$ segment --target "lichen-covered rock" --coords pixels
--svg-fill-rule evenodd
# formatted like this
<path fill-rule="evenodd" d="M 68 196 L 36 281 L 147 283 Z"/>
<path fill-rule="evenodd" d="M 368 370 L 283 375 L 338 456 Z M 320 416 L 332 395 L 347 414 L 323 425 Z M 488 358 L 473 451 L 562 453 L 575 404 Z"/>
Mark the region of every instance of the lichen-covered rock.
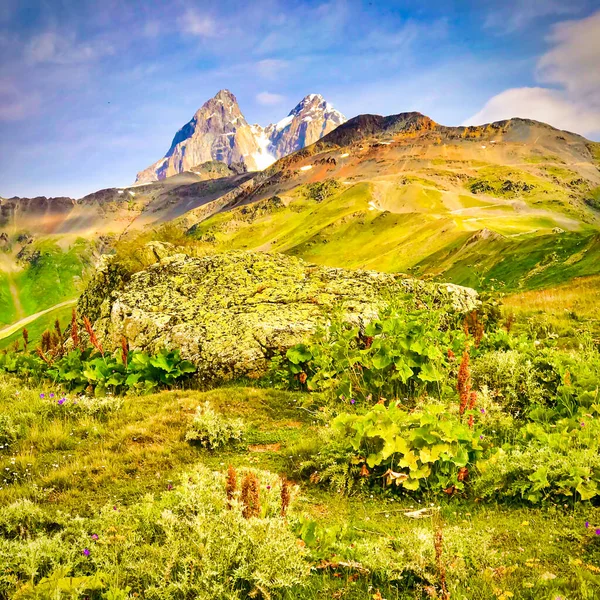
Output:
<path fill-rule="evenodd" d="M 434 293 L 451 301 L 460 312 L 470 310 L 477 305 L 477 293 L 473 290 L 449 284 L 439 285 L 425 283 L 395 274 L 349 270 L 312 265 L 292 256 L 254 252 L 234 252 L 197 258 L 181 254 L 169 256 L 133 276 L 121 285 L 110 279 L 110 267 L 105 264 L 98 280 L 94 280 L 83 297 L 99 296 L 91 312 L 96 332 L 107 348 L 117 348 L 123 335 L 128 339 L 131 347 L 155 352 L 163 347 L 180 348 L 182 356 L 194 362 L 198 367 L 200 380 L 223 380 L 241 376 L 256 376 L 265 372 L 270 355 L 308 339 L 319 325 L 324 326 L 332 310 L 337 306 L 349 318 L 366 322 L 374 318 L 390 297 L 401 297 L 408 293 Z M 80 314 L 85 314 L 84 304 L 80 302 Z"/>

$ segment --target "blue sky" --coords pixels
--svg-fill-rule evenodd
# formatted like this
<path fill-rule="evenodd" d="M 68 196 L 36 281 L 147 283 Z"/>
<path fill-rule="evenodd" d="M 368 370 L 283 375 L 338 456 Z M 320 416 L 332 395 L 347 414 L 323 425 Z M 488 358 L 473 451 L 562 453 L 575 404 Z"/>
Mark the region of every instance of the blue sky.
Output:
<path fill-rule="evenodd" d="M 501 2 L 344 0 L 306 1 L 260 0 L 256 2 L 180 0 L 1 0 L 0 5 L 0 196 L 67 195 L 77 197 L 101 188 L 130 184 L 136 173 L 164 155 L 176 130 L 191 118 L 194 112 L 222 87 L 234 92 L 248 121 L 265 125 L 283 118 L 306 93 L 320 93 L 348 117 L 361 113 L 391 114 L 415 109 L 446 125 L 456 125 L 519 116 L 537 118 L 600 140 L 600 6 L 597 0 L 507 0 Z"/>

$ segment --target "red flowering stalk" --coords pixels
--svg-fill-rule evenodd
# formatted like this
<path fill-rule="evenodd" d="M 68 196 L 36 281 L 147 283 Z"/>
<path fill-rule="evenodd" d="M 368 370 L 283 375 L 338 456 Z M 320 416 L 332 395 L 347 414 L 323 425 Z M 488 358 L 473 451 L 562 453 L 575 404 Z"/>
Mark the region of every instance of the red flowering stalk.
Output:
<path fill-rule="evenodd" d="M 46 355 L 44 351 L 41 347 L 36 347 L 36 351 L 38 355 L 46 364 L 50 366 L 52 364 L 52 360 Z"/>
<path fill-rule="evenodd" d="M 291 499 L 291 494 L 290 485 L 288 481 L 284 478 L 282 478 L 281 485 L 281 516 L 285 518 Z"/>
<path fill-rule="evenodd" d="M 84 325 L 87 332 L 89 336 L 91 345 L 98 350 L 104 358 L 104 352 L 102 346 L 98 340 L 92 327 L 91 323 L 87 317 L 84 317 Z"/>
<path fill-rule="evenodd" d="M 456 356 L 452 349 L 448 349 L 447 353 L 448 359 L 449 361 L 453 362 L 456 358 Z"/>
<path fill-rule="evenodd" d="M 471 412 L 475 407 L 477 399 L 477 392 L 475 391 L 471 391 L 469 397 L 469 401 L 468 408 Z M 472 430 L 474 423 L 474 418 L 472 413 L 469 417 L 469 426 Z"/>
<path fill-rule="evenodd" d="M 75 307 L 72 311 L 71 326 L 70 334 L 74 347 L 78 349 L 80 340 L 79 339 L 78 330 L 77 317 Z"/>
<path fill-rule="evenodd" d="M 457 383 L 457 389 L 460 401 L 459 414 L 462 416 L 467 408 L 470 399 L 471 385 L 471 377 L 469 365 L 469 351 L 468 348 L 464 351 L 458 372 Z"/>
<path fill-rule="evenodd" d="M 237 487 L 237 475 L 235 470 L 233 466 L 229 465 L 228 469 L 228 473 L 226 481 L 226 488 L 227 504 L 229 511 L 232 507 L 232 504 Z"/>
<path fill-rule="evenodd" d="M 121 341 L 121 355 L 122 361 L 125 366 L 125 368 L 127 368 L 128 362 L 128 357 L 129 349 L 128 342 L 125 336 L 122 336 Z"/>
<path fill-rule="evenodd" d="M 56 333 L 61 340 L 62 338 L 62 332 L 60 326 L 59 320 L 57 319 L 56 318 L 54 325 L 54 326 Z"/>
<path fill-rule="evenodd" d="M 22 331 L 22 335 L 24 342 L 24 350 L 26 353 L 28 345 L 29 341 L 29 334 L 27 329 L 25 327 Z"/>
<path fill-rule="evenodd" d="M 260 516 L 261 512 L 259 482 L 257 476 L 253 473 L 248 473 L 244 478 L 242 482 L 241 495 L 241 499 L 243 506 L 242 515 L 247 519 Z"/>
<path fill-rule="evenodd" d="M 516 319 L 515 314 L 511 312 L 512 313 L 509 313 L 505 321 L 504 325 L 507 332 L 507 333 L 511 333 L 510 332 L 514 323 Z"/>

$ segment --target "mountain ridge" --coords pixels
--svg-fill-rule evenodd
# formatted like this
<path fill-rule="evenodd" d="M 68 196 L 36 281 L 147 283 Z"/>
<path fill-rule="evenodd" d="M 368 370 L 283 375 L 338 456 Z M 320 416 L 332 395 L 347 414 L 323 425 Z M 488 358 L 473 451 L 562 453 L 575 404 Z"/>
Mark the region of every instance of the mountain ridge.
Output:
<path fill-rule="evenodd" d="M 194 166 L 210 161 L 221 161 L 231 166 L 240 163 L 251 171 L 262 170 L 283 156 L 313 143 L 345 121 L 345 117 L 318 94 L 310 94 L 304 97 L 285 118 L 264 128 L 257 124 L 250 125 L 246 120 L 235 97 L 229 90 L 222 89 L 197 110 L 192 119 L 177 131 L 167 152 L 162 158 L 137 174 L 136 183 L 143 183 L 161 180 L 187 170 Z"/>

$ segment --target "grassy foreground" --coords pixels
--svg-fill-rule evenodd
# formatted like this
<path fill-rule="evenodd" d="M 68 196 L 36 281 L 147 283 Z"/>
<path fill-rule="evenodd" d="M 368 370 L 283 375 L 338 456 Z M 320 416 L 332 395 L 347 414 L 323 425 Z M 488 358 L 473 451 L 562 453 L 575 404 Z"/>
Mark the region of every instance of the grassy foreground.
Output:
<path fill-rule="evenodd" d="M 66 400 L 55 389 L 27 390 L 10 378 L 0 381 L 0 420 L 3 424 L 0 457 L 0 598 L 127 598 L 131 594 L 147 598 L 237 597 L 328 598 L 441 598 L 440 580 L 445 577 L 449 598 L 593 599 L 600 595 L 600 538 L 594 530 L 600 526 L 600 511 L 586 503 L 527 508 L 425 496 L 419 501 L 375 492 L 349 497 L 302 483 L 296 490 L 294 505 L 287 518 L 298 535 L 287 548 L 271 539 L 263 542 L 271 553 L 255 566 L 276 590 L 269 594 L 252 576 L 231 583 L 230 591 L 203 588 L 193 574 L 194 566 L 219 572 L 223 563 L 232 564 L 229 528 L 237 523 L 227 510 L 210 521 L 220 533 L 218 547 L 205 531 L 178 540 L 165 533 L 169 519 L 199 518 L 211 498 L 201 485 L 207 477 L 217 498 L 221 484 L 214 486 L 213 470 L 224 474 L 231 463 L 240 473 L 249 468 L 258 473 L 262 483 L 290 470 L 290 447 L 314 437 L 321 417 L 308 394 L 240 387 L 216 389 L 208 392 L 176 391 L 138 397 Z M 245 443 L 233 449 L 213 452 L 185 441 L 196 408 L 207 401 L 222 415 L 242 418 L 249 431 Z M 277 591 L 277 573 L 298 571 L 295 584 Z M 443 551 L 435 552 L 434 528 L 443 532 Z M 306 535 L 307 523 L 316 533 L 317 541 Z M 8 420 L 19 430 L 10 438 Z M 253 531 L 246 531 L 249 543 L 256 544 Z M 351 547 L 353 559 L 340 559 Z M 275 527 L 267 515 L 261 521 Z"/>

